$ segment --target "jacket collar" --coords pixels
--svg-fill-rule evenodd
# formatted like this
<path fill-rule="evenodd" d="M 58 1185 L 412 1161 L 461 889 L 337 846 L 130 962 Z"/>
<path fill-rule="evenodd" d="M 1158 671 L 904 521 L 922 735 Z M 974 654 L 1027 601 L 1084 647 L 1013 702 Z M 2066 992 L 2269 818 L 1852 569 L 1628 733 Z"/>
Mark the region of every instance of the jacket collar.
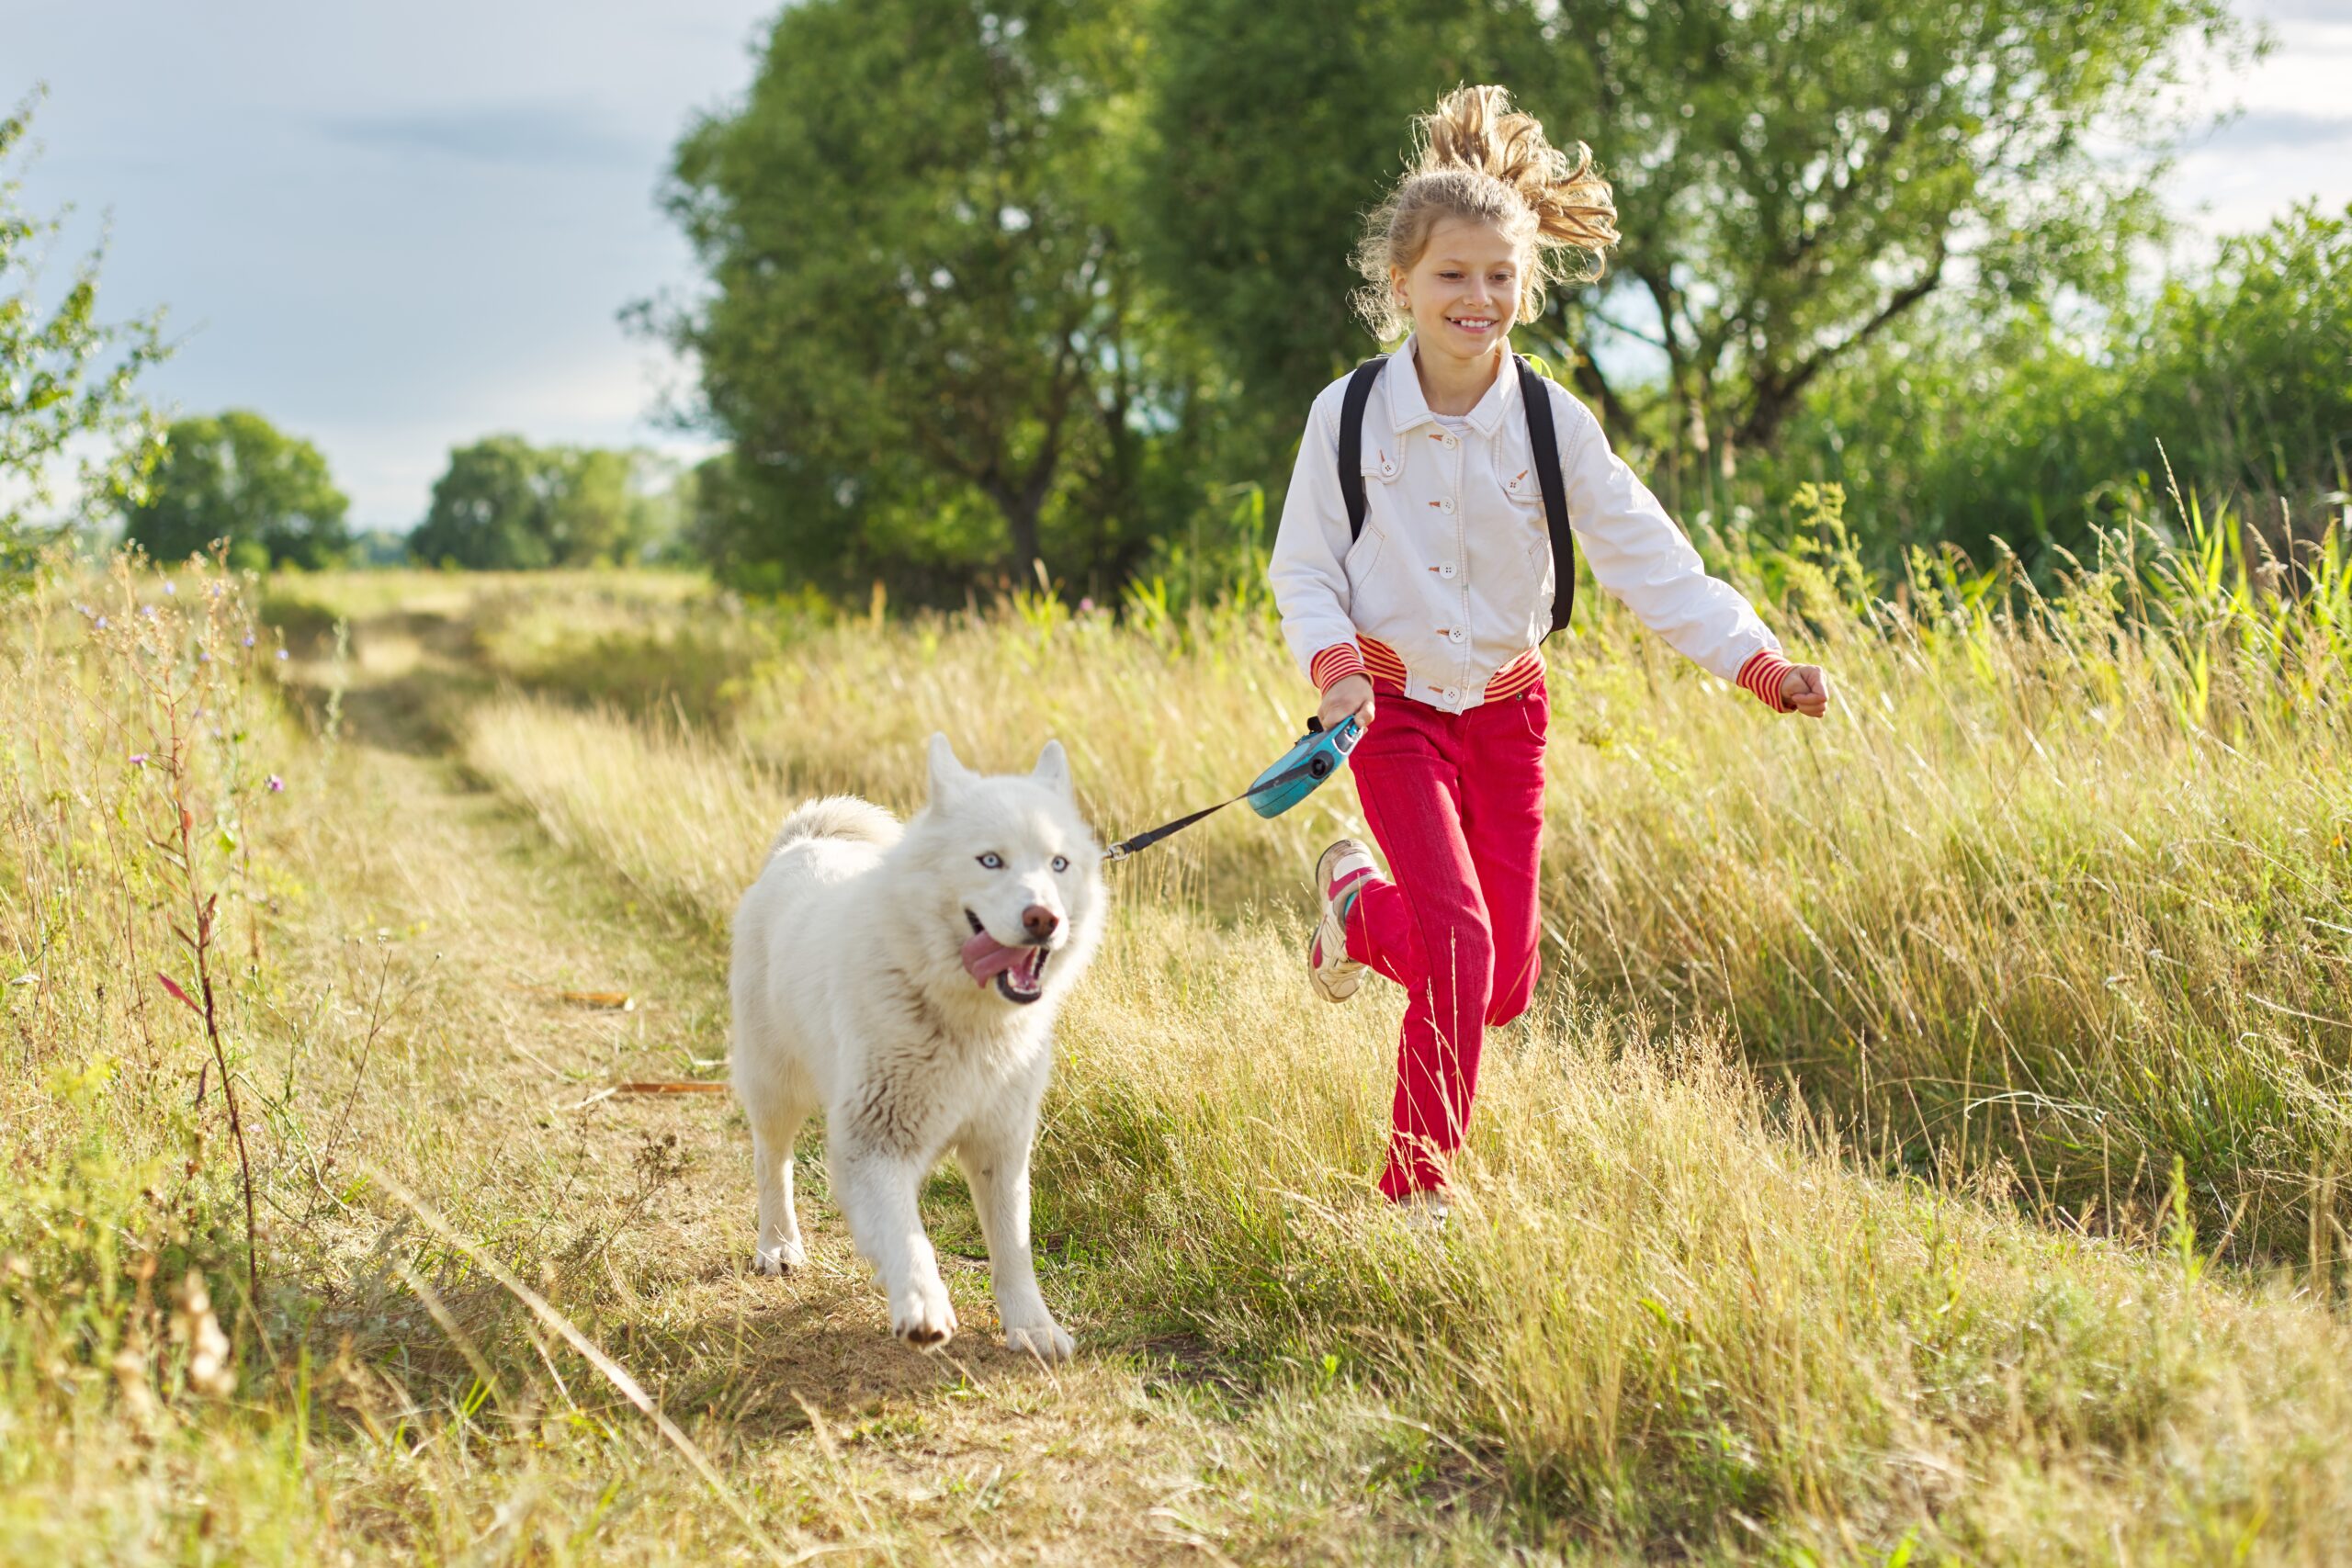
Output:
<path fill-rule="evenodd" d="M 1414 360 L 1418 353 L 1417 334 L 1410 334 L 1392 355 L 1389 373 L 1384 377 L 1391 406 L 1394 428 L 1400 434 L 1422 423 L 1435 423 L 1435 417 L 1427 405 Z M 1520 396 L 1519 386 L 1507 346 L 1504 363 L 1490 387 L 1466 417 L 1482 436 L 1492 436 L 1507 418 L 1514 417 Z"/>

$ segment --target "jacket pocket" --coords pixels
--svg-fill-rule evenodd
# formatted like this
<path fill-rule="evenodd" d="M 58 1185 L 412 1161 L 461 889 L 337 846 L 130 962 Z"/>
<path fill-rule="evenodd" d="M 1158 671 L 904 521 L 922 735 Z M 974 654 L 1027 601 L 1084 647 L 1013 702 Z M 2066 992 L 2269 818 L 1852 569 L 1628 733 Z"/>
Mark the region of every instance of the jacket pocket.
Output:
<path fill-rule="evenodd" d="M 1343 562 L 1351 591 L 1351 615 L 1360 630 L 1374 630 L 1376 621 L 1394 610 L 1394 592 L 1381 573 L 1384 559 L 1394 555 L 1388 545 L 1396 509 L 1395 488 L 1402 474 L 1402 462 L 1394 452 L 1385 452 L 1368 444 L 1360 462 L 1366 508 L 1363 528 L 1352 543 Z"/>
<path fill-rule="evenodd" d="M 1540 477 L 1533 469 L 1531 459 L 1525 456 L 1502 452 L 1498 455 L 1498 477 L 1506 496 L 1518 507 L 1542 513 L 1544 503 Z"/>

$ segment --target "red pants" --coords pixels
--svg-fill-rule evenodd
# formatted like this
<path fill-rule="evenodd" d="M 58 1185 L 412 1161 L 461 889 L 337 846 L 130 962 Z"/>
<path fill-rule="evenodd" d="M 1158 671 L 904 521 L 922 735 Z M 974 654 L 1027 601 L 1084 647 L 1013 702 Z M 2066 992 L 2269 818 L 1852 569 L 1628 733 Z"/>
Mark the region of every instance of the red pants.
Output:
<path fill-rule="evenodd" d="M 1452 715 L 1396 694 L 1379 697 L 1375 719 L 1350 758 L 1361 804 L 1394 881 L 1370 880 L 1347 914 L 1348 953 L 1410 991 L 1400 1041 L 1389 1153 L 1380 1189 L 1392 1199 L 1444 1184 L 1446 1160 L 1461 1145 L 1474 1096 L 1484 1026 L 1509 1022 L 1525 1010 L 1539 969 L 1537 897 L 1548 695 L 1541 683 L 1524 694 Z"/>

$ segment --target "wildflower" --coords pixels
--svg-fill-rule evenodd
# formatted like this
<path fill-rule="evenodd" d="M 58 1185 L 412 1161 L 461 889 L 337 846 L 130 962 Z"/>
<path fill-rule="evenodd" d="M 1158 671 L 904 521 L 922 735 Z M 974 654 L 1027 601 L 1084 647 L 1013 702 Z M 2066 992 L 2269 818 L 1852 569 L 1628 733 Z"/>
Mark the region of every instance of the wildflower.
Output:
<path fill-rule="evenodd" d="M 288 655 L 287 650 L 281 648 L 276 650 L 276 659 L 280 661 L 288 660 Z"/>
<path fill-rule="evenodd" d="M 103 630 L 108 626 L 108 619 L 102 615 L 96 617 L 93 629 Z"/>
<path fill-rule="evenodd" d="M 254 634 L 249 631 L 243 637 L 242 645 L 246 648 L 251 648 L 254 646 L 256 641 Z"/>
<path fill-rule="evenodd" d="M 209 651 L 200 649 L 198 655 L 198 663 L 209 663 L 212 660 Z"/>
<path fill-rule="evenodd" d="M 164 592 L 168 595 L 175 595 L 175 584 L 168 580 L 164 584 Z"/>
<path fill-rule="evenodd" d="M 283 779 L 278 775 L 272 773 L 266 777 L 266 784 L 268 791 L 273 794 L 284 792 L 285 784 Z"/>
<path fill-rule="evenodd" d="M 1094 603 L 1091 596 L 1085 596 L 1080 599 L 1078 608 L 1080 615 L 1088 615 L 1093 613 L 1095 606 Z"/>
<path fill-rule="evenodd" d="M 130 764 L 143 766 L 149 759 L 150 753 L 142 751 L 130 754 L 128 760 Z"/>

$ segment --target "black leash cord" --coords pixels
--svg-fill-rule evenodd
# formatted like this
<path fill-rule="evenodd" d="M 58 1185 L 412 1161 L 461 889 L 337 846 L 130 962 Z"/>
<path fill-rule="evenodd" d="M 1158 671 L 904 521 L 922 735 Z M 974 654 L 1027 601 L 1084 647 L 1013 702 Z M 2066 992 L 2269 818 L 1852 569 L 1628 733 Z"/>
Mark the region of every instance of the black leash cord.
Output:
<path fill-rule="evenodd" d="M 1105 863 L 1118 862 L 1203 819 L 1226 807 L 1306 777 L 1316 776 L 1312 761 L 1297 764 L 1257 784 L 1237 795 L 1112 845 L 1102 853 Z"/>

